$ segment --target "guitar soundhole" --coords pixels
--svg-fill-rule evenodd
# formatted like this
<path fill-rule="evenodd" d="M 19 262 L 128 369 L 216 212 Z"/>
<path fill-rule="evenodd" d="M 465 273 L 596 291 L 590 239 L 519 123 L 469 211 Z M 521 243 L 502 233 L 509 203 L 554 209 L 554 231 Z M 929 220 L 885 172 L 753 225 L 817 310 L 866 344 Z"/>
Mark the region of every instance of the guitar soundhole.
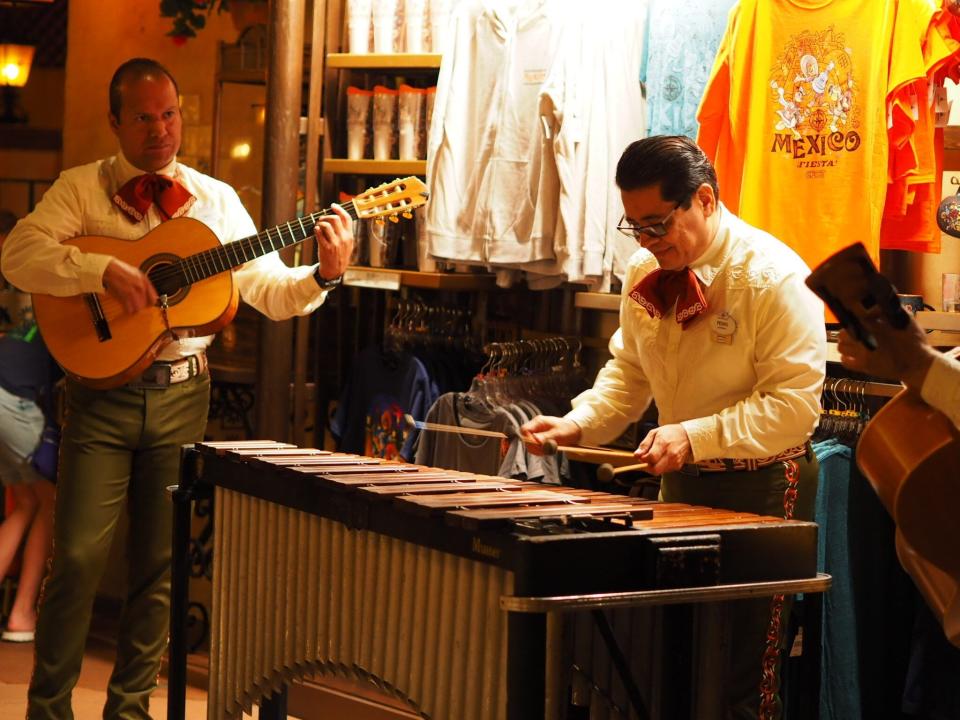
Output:
<path fill-rule="evenodd" d="M 141 268 L 150 279 L 159 295 L 168 295 L 168 305 L 173 305 L 181 301 L 186 295 L 189 290 L 189 284 L 185 284 L 185 279 L 176 266 L 180 259 L 173 255 L 159 255 L 148 259 Z"/>

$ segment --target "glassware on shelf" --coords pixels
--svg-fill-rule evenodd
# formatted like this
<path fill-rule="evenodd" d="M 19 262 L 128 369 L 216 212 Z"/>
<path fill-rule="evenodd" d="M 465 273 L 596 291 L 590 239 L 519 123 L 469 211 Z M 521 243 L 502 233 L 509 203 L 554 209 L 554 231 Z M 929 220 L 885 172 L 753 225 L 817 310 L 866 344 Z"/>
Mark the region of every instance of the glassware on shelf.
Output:
<path fill-rule="evenodd" d="M 359 160 L 364 158 L 367 141 L 367 129 L 369 124 L 370 106 L 374 92 L 351 86 L 347 90 L 347 158 L 353 160 Z"/>
<path fill-rule="evenodd" d="M 374 86 L 373 97 L 373 159 L 381 161 L 393 159 L 394 128 L 396 124 L 398 91 L 381 85 Z"/>
<path fill-rule="evenodd" d="M 365 54 L 370 52 L 370 35 L 372 0 L 348 0 L 349 53 Z"/>

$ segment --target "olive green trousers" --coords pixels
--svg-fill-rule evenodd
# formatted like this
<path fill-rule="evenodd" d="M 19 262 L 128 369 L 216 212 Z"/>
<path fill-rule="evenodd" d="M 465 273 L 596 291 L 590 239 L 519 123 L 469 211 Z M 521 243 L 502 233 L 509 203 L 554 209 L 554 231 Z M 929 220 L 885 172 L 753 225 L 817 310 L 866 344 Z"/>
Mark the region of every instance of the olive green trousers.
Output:
<path fill-rule="evenodd" d="M 71 381 L 67 386 L 67 413 L 63 431 L 55 513 L 54 546 L 50 571 L 42 592 L 36 636 L 35 664 L 28 694 L 28 720 L 72 720 L 71 694 L 79 676 L 95 595 L 107 564 L 117 522 L 125 505 L 129 515 L 129 533 L 125 543 L 127 586 L 120 618 L 115 667 L 108 685 L 104 719 L 147 719 L 149 696 L 155 687 L 168 634 L 172 521 L 172 502 L 165 488 L 178 483 L 181 445 L 202 440 L 209 406 L 209 375 L 204 375 L 161 389 L 135 389 L 127 386 L 111 390 L 94 390 Z"/>

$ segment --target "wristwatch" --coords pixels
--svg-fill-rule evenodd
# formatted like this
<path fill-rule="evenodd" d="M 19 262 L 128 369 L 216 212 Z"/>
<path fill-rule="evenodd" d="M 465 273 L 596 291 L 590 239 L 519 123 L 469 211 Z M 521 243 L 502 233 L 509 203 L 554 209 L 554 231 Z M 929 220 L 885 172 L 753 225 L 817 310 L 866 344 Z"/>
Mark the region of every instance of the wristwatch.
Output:
<path fill-rule="evenodd" d="M 325 290 L 330 290 L 338 286 L 342 283 L 343 278 L 342 274 L 332 279 L 326 279 L 321 276 L 319 265 L 314 273 L 314 278 L 320 289 Z"/>

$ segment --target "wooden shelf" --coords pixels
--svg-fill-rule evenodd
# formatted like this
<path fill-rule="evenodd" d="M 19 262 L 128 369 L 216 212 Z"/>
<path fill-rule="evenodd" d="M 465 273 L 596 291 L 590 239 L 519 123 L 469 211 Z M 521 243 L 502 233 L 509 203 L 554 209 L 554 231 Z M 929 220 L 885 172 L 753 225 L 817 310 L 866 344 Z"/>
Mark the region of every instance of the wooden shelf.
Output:
<path fill-rule="evenodd" d="M 575 295 L 575 307 L 586 309 L 614 312 L 618 312 L 621 298 L 619 294 L 607 293 L 583 292 L 577 292 Z"/>
<path fill-rule="evenodd" d="M 397 268 L 384 268 L 352 266 L 345 272 L 343 284 L 349 286 L 388 290 L 394 290 L 404 287 L 443 290 L 479 290 L 490 289 L 495 286 L 495 275 L 489 274 L 422 272 Z"/>
<path fill-rule="evenodd" d="M 382 161 L 365 159 L 355 160 L 336 158 L 328 158 L 323 161 L 323 173 L 330 173 L 368 175 L 402 176 L 413 175 L 425 175 L 426 169 L 426 160 L 388 160 Z"/>
<path fill-rule="evenodd" d="M 385 69 L 428 68 L 440 68 L 441 54 L 414 54 L 410 53 L 378 54 L 329 53 L 326 58 L 328 68 Z"/>

